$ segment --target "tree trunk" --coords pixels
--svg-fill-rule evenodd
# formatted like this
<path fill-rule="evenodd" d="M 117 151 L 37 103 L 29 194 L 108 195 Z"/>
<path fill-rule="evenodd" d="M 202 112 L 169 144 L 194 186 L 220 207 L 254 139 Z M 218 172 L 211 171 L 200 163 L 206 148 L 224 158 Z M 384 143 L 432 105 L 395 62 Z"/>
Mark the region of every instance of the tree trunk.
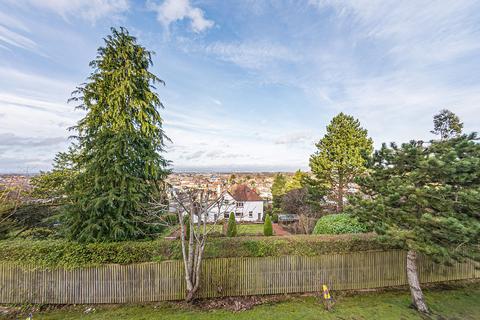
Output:
<path fill-rule="evenodd" d="M 343 177 L 344 176 L 340 175 L 339 180 L 337 194 L 337 213 L 339 213 L 343 212 L 344 190 L 345 186 L 344 185 Z"/>
<path fill-rule="evenodd" d="M 188 304 L 189 303 L 193 301 L 195 297 L 196 293 L 198 290 L 198 288 L 193 288 L 192 290 L 188 291 L 187 290 L 187 294 L 185 300 Z"/>
<path fill-rule="evenodd" d="M 429 311 L 425 301 L 423 293 L 421 289 L 420 284 L 418 277 L 417 267 L 416 262 L 417 254 L 415 251 L 409 250 L 407 253 L 407 266 L 406 264 L 407 272 L 407 277 L 409 285 L 414 307 L 419 311 L 423 313 L 429 313 Z"/>

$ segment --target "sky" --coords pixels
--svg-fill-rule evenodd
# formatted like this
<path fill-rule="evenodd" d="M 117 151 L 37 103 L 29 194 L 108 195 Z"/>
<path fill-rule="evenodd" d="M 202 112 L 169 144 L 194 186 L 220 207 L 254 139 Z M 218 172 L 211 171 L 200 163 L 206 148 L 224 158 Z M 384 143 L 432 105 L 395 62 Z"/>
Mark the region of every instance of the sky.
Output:
<path fill-rule="evenodd" d="M 447 108 L 456 113 L 464 123 L 464 132 L 479 131 L 480 124 L 480 2 L 464 0 L 449 1 L 331 0 L 261 1 L 239 0 L 1 0 L 0 5 L 0 173 L 31 173 L 50 169 L 54 155 L 69 148 L 69 129 L 84 115 L 67 101 L 75 87 L 85 81 L 91 71 L 89 64 L 111 27 L 125 26 L 141 45 L 154 52 L 152 72 L 167 83 L 155 89 L 166 108 L 161 111 L 165 131 L 171 140 L 164 155 L 176 171 L 289 171 L 308 168 L 308 161 L 331 118 L 341 112 L 354 116 L 368 132 L 377 147 L 383 142 L 404 142 L 414 139 L 431 140 L 432 118 L 440 109 Z"/>

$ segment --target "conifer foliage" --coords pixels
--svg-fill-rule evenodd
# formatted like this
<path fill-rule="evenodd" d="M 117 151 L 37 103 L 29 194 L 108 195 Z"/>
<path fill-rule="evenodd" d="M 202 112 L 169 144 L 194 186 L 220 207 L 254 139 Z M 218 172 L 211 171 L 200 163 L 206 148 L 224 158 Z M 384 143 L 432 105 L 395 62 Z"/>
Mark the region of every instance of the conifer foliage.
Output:
<path fill-rule="evenodd" d="M 116 241 L 141 238 L 147 236 L 149 231 L 142 217 L 146 211 L 150 198 L 168 173 L 167 167 L 168 163 L 161 154 L 166 137 L 162 129 L 162 119 L 157 109 L 164 107 L 155 91 L 154 83 L 164 83 L 160 79 L 149 71 L 152 53 L 137 43 L 136 38 L 130 35 L 125 28 L 116 29 L 112 27 L 112 34 L 104 39 L 105 45 L 98 49 L 97 56 L 89 65 L 94 69 L 86 82 L 78 87 L 71 99 L 79 103 L 78 108 L 84 110 L 86 114 L 73 129 L 76 131 L 73 161 L 77 174 L 66 190 L 69 202 L 66 208 L 64 224 L 69 237 L 83 242 Z"/>
<path fill-rule="evenodd" d="M 361 222 L 371 225 L 384 240 L 408 250 L 407 261 L 407 273 L 414 304 L 420 311 L 428 312 L 419 284 L 416 268 L 417 252 L 429 255 L 439 262 L 447 262 L 468 258 L 479 259 L 480 245 L 480 148 L 476 133 L 443 140 L 432 141 L 428 144 L 415 141 L 398 146 L 392 143 L 390 147 L 384 144 L 381 149 L 375 152 L 368 175 L 358 180 L 361 191 L 352 201 L 354 212 Z"/>
<path fill-rule="evenodd" d="M 237 235 L 237 228 L 235 216 L 233 212 L 231 212 L 229 216 L 227 228 L 227 237 L 236 237 Z"/>
<path fill-rule="evenodd" d="M 332 119 L 331 123 L 327 127 L 327 134 L 316 144 L 317 152 L 310 157 L 310 166 L 313 176 L 309 183 L 313 185 L 316 194 L 322 193 L 321 190 L 330 189 L 336 204 L 336 212 L 342 212 L 349 185 L 355 177 L 365 171 L 366 157 L 371 154 L 373 150 L 372 141 L 367 134 L 367 130 L 362 128 L 359 121 L 351 116 L 341 113 Z"/>
<path fill-rule="evenodd" d="M 264 236 L 272 236 L 273 234 L 273 230 L 272 221 L 270 217 L 270 215 L 267 215 L 265 219 L 264 226 Z"/>

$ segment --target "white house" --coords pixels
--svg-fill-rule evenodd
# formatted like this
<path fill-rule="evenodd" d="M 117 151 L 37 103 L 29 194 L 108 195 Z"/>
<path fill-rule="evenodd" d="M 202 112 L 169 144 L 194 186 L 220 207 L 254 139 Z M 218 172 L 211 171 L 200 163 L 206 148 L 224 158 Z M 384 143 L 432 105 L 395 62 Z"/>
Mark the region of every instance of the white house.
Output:
<path fill-rule="evenodd" d="M 261 222 L 263 217 L 263 199 L 253 190 L 243 184 L 233 186 L 230 190 L 223 192 L 221 199 L 222 199 L 221 203 L 214 204 L 209 208 L 208 213 L 207 222 L 211 223 L 220 221 L 229 218 L 230 213 L 234 213 L 237 222 Z"/>

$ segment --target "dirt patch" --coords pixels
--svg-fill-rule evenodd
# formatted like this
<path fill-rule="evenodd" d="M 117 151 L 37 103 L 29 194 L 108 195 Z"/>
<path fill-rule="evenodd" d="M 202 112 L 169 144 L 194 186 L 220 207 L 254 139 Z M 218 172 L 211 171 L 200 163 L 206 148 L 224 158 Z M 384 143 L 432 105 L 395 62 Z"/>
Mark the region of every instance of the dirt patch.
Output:
<path fill-rule="evenodd" d="M 277 223 L 273 223 L 272 226 L 274 233 L 277 236 L 285 236 L 292 235 L 280 225 Z"/>
<path fill-rule="evenodd" d="M 194 302 L 194 307 L 201 310 L 208 310 L 223 309 L 232 311 L 237 312 L 243 311 L 251 309 L 255 306 L 270 303 L 276 303 L 288 300 L 292 296 L 282 295 L 274 295 L 272 296 L 256 296 L 234 297 L 220 298 L 204 300 L 198 300 Z"/>

